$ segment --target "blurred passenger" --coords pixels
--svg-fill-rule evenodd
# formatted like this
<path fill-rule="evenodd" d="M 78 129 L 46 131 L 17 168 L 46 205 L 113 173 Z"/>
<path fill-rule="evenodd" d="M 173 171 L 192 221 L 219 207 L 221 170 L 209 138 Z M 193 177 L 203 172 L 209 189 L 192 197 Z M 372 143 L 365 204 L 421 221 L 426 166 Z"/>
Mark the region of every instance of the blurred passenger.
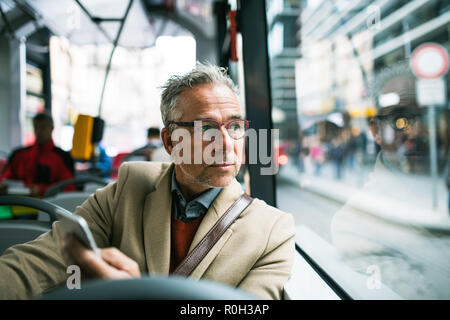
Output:
<path fill-rule="evenodd" d="M 49 187 L 54 184 L 74 177 L 74 163 L 69 153 L 55 146 L 52 139 L 53 123 L 51 116 L 46 113 L 39 113 L 33 119 L 33 124 L 35 136 L 35 143 L 31 146 L 17 149 L 12 152 L 8 159 L 7 165 L 0 178 L 0 183 L 7 179 L 14 180 L 20 180 L 24 182 L 24 185 L 30 189 L 30 195 L 35 196 L 42 196 Z M 1 188 L 1 193 L 7 193 L 7 187 L 3 184 Z M 64 190 L 75 190 L 75 186 L 69 186 Z"/>
<path fill-rule="evenodd" d="M 135 150 L 129 155 L 128 160 L 136 160 L 155 161 L 166 162 L 170 161 L 170 156 L 165 150 L 161 139 L 160 130 L 158 127 L 150 127 L 147 131 L 147 144 L 144 146 Z M 138 158 L 143 157 L 140 159 Z"/>
<path fill-rule="evenodd" d="M 100 144 L 98 144 L 97 147 L 97 151 L 98 155 L 96 155 L 96 160 L 97 160 L 95 164 L 96 168 L 99 172 L 99 176 L 106 178 L 110 176 L 110 172 L 112 167 L 112 162 L 111 158 L 107 155 L 105 148 Z"/>
<path fill-rule="evenodd" d="M 450 299 L 450 224 L 443 170 L 448 152 L 448 111 L 444 108 L 436 108 L 436 119 L 429 119 L 428 109 L 418 105 L 415 90 L 415 79 L 410 72 L 408 63 L 404 62 L 379 74 L 376 80 L 380 88 L 374 91 L 379 114 L 370 119 L 370 129 L 375 141 L 380 147 L 375 167 L 363 189 L 352 197 L 342 209 L 337 212 L 332 221 L 331 230 L 333 243 L 342 255 L 343 259 L 356 271 L 371 276 L 371 270 L 379 270 L 379 281 L 404 298 Z M 428 120 L 435 121 L 437 138 L 436 145 L 438 175 L 437 179 L 432 179 L 430 171 L 430 140 Z"/>
<path fill-rule="evenodd" d="M 323 148 L 318 137 L 314 137 L 312 140 L 312 144 L 311 144 L 309 153 L 314 166 L 314 175 L 319 176 L 321 175 L 321 169 L 323 164 L 325 160 L 325 157 Z"/>
<path fill-rule="evenodd" d="M 360 132 L 358 128 L 352 128 L 351 130 L 346 132 L 347 136 L 347 140 L 345 146 L 345 158 L 347 159 L 348 169 L 352 172 L 355 167 L 355 157 L 359 147 L 359 142 Z"/>
<path fill-rule="evenodd" d="M 304 171 L 304 150 L 303 143 L 304 143 L 303 138 L 301 130 L 299 134 L 299 139 L 295 142 L 294 159 L 294 163 L 299 173 L 303 173 Z"/>
<path fill-rule="evenodd" d="M 331 161 L 332 161 L 334 168 L 334 178 L 337 180 L 341 180 L 343 175 L 343 166 L 345 158 L 345 144 L 343 141 L 342 135 L 340 135 L 334 138 L 333 138 L 329 147 L 329 156 Z"/>

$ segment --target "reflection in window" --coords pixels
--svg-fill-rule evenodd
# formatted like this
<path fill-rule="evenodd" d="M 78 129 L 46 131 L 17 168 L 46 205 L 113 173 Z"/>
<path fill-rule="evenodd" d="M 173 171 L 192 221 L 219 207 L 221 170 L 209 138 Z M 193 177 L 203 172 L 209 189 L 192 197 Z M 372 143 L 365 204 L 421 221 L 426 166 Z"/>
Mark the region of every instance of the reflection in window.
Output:
<path fill-rule="evenodd" d="M 292 117 L 274 117 L 275 127 L 280 129 L 280 145 L 286 146 L 289 162 L 281 168 L 277 178 L 278 207 L 294 214 L 297 224 L 308 228 L 334 247 L 340 259 L 347 267 L 368 277 L 368 270 L 375 268 L 380 271 L 380 281 L 404 299 L 450 299 L 450 283 L 449 144 L 450 135 L 448 98 L 444 104 L 434 106 L 420 105 L 417 98 L 416 79 L 410 68 L 411 52 L 425 42 L 435 42 L 450 50 L 449 33 L 450 17 L 447 1 L 401 1 L 374 2 L 326 1 L 298 1 L 301 9 L 295 21 L 300 41 L 296 51 L 298 55 L 289 69 L 295 71 L 296 117 L 297 130 L 293 130 Z M 275 101 L 277 95 L 272 93 L 274 109 L 289 112 L 288 101 Z M 272 92 L 279 89 L 273 85 L 284 70 L 271 68 Z M 274 66 L 288 48 L 271 57 Z M 275 32 L 269 38 L 269 51 L 272 44 Z M 285 21 L 281 10 L 277 21 Z M 449 85 L 448 74 L 444 78 L 447 89 Z M 371 11 L 367 10 L 369 4 L 375 5 Z M 269 9 L 272 1 L 267 1 Z"/>

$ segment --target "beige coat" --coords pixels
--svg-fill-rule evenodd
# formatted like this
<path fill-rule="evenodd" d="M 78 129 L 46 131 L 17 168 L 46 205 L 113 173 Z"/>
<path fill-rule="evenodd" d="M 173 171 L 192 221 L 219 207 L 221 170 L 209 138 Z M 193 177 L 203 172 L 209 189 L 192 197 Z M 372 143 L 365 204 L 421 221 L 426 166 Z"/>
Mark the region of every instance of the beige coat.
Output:
<path fill-rule="evenodd" d="M 90 198 L 74 211 L 86 219 L 99 247 L 116 247 L 139 264 L 141 272 L 153 275 L 168 275 L 170 261 L 171 205 L 170 184 L 173 165 L 166 163 L 132 162 L 121 166 L 117 182 L 112 183 L 89 197 Z M 212 280 L 240 288 L 258 297 L 266 299 L 280 299 L 283 286 L 288 278 L 293 261 L 294 245 L 294 224 L 293 217 L 270 206 L 256 198 L 252 203 L 230 227 L 191 274 L 191 278 Z M 68 276 L 65 264 L 61 256 L 60 244 L 63 237 L 59 222 L 55 222 L 51 231 L 30 242 L 10 248 L 0 257 L 0 298 L 29 298 L 51 290 L 65 283 Z M 202 221 L 190 247 L 191 251 L 225 211 L 243 192 L 239 183 L 234 179 L 230 185 L 224 188 L 214 201 Z"/>

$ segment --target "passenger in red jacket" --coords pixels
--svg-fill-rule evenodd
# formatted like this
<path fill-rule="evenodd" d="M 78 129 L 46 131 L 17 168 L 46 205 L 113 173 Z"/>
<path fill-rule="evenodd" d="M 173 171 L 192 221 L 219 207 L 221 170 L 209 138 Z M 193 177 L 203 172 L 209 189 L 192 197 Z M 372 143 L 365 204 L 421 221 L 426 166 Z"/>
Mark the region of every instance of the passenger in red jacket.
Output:
<path fill-rule="evenodd" d="M 74 167 L 73 160 L 69 153 L 55 146 L 52 139 L 53 123 L 51 116 L 45 113 L 40 113 L 33 118 L 33 124 L 35 136 L 35 144 L 31 146 L 20 148 L 13 151 L 3 172 L 0 177 L 0 193 L 7 193 L 7 188 L 1 184 L 3 180 L 7 179 L 22 180 L 26 186 L 30 188 L 30 195 L 37 196 L 42 196 L 49 187 L 54 184 L 74 177 Z M 75 190 L 75 186 L 69 186 L 64 190 Z"/>

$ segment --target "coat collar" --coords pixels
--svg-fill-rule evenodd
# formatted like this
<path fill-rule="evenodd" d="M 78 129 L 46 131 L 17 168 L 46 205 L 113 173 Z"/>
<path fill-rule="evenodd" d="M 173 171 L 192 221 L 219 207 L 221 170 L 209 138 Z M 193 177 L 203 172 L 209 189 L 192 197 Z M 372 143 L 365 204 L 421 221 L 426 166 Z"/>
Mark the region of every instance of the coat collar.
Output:
<path fill-rule="evenodd" d="M 172 163 L 162 174 L 155 185 L 155 190 L 146 196 L 144 205 L 143 220 L 143 232 L 145 252 L 148 270 L 149 274 L 161 274 L 166 275 L 169 273 L 171 244 L 171 215 L 172 199 L 170 189 L 170 182 L 174 166 Z M 243 192 L 239 183 L 234 178 L 231 183 L 222 190 L 213 202 L 204 217 L 198 229 L 190 247 L 189 252 L 194 248 L 224 213 L 239 197 Z M 229 234 L 218 241 L 222 243 L 214 247 L 207 256 L 200 264 L 197 269 L 206 270 L 206 268 L 212 261 L 228 238 Z M 196 277 L 202 276 L 198 271 Z"/>

